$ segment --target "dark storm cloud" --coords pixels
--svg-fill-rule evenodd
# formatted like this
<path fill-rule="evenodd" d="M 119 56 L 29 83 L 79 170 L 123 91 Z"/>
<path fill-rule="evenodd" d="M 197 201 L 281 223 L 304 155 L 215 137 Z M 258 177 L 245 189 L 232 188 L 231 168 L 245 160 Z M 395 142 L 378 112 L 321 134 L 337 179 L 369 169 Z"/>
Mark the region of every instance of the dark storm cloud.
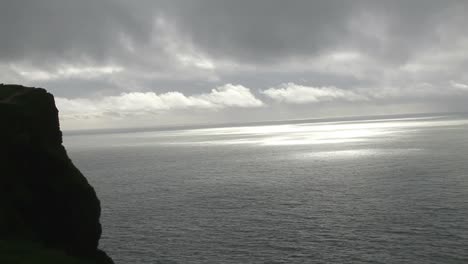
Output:
<path fill-rule="evenodd" d="M 174 8 L 174 19 L 180 29 L 206 52 L 221 57 L 228 56 L 234 60 L 241 59 L 253 62 L 267 61 L 313 55 L 322 52 L 337 49 L 356 49 L 391 60 L 410 56 L 412 51 L 426 45 L 430 41 L 444 41 L 436 28 L 447 23 L 455 29 L 462 30 L 467 21 L 466 14 L 467 1 L 436 1 L 432 0 L 394 1 L 338 1 L 334 0 L 324 1 L 310 1 L 304 0 L 292 1 L 270 0 L 244 1 L 212 1 L 191 1 Z"/>
<path fill-rule="evenodd" d="M 78 1 L 64 0 L 16 0 L 14 1 L 2 1 L 0 12 L 0 33 L 2 41 L 0 43 L 0 60 L 5 61 L 15 61 L 22 60 L 45 63 L 50 62 L 84 60 L 98 61 L 112 59 L 121 49 L 121 40 L 124 36 L 135 42 L 144 42 L 148 40 L 148 32 L 151 32 L 152 21 L 128 9 L 127 6 L 117 1 L 105 0 L 82 0 Z"/>
<path fill-rule="evenodd" d="M 164 41 L 158 38 L 162 33 L 155 26 L 155 19 L 159 16 L 174 26 L 182 41 L 189 42 L 204 53 L 212 57 L 255 63 L 308 56 L 336 49 L 359 49 L 366 52 L 384 56 L 390 59 L 402 56 L 410 56 L 411 52 L 430 41 L 445 41 L 437 31 L 439 26 L 449 23 L 453 30 L 460 29 L 468 22 L 465 14 L 467 1 L 436 1 L 432 0 L 394 1 L 340 1 L 336 0 L 320 1 L 297 0 L 293 1 L 271 0 L 243 1 L 198 0 L 190 1 L 149 1 L 87 0 L 74 1 L 66 0 L 16 0 L 2 2 L 0 13 L 0 32 L 2 39 L 0 46 L 0 58 L 4 61 L 27 60 L 47 61 L 56 59 L 70 61 L 87 59 L 95 61 L 122 60 L 129 63 L 133 60 L 144 59 L 129 52 L 128 45 L 148 52 L 148 45 L 154 45 L 152 55 L 165 52 Z M 160 59 L 155 55 L 154 60 Z"/>
<path fill-rule="evenodd" d="M 314 54 L 325 48 L 331 48 L 341 44 L 336 41 L 348 34 L 346 22 L 350 17 L 354 8 L 351 1 L 293 1 L 294 3 L 286 1 L 191 1 L 189 5 L 183 4 L 187 8 L 175 8 L 173 18 L 180 29 L 186 34 L 190 35 L 192 40 L 205 51 L 215 56 L 223 57 L 228 56 L 234 60 L 242 59 L 252 62 L 270 61 L 280 58 Z"/>

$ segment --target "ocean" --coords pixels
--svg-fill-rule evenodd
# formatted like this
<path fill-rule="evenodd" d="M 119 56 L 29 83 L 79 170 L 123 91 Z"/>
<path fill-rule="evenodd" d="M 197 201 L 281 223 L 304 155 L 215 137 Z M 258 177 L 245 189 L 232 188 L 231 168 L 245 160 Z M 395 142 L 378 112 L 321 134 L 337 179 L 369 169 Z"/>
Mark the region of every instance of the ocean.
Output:
<path fill-rule="evenodd" d="M 213 127 L 101 131 L 65 132 L 64 143 L 71 158 L 95 188 L 101 200 L 104 232 L 100 245 L 118 264 L 177 263 L 468 263 L 468 115 L 464 114 L 425 115 L 289 121 Z"/>

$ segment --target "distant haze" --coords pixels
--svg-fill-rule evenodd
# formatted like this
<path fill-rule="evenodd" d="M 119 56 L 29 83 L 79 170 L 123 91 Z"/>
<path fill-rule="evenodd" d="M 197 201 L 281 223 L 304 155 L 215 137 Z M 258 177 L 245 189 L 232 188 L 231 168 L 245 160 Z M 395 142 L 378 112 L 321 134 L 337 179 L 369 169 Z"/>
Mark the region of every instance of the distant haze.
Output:
<path fill-rule="evenodd" d="M 0 82 L 43 87 L 55 94 L 63 129 L 170 125 L 174 124 L 235 122 L 357 115 L 468 111 L 468 36 L 465 29 L 468 24 L 468 1 L 412 0 L 343 1 L 273 0 L 238 1 L 219 0 L 167 1 L 81 0 L 0 0 Z"/>

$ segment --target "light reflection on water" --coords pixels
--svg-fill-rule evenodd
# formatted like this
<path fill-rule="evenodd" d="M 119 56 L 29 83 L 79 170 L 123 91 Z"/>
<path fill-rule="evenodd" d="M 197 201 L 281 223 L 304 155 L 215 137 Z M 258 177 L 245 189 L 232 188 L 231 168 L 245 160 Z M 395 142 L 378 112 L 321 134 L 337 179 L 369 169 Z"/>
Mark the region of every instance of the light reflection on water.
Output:
<path fill-rule="evenodd" d="M 317 151 L 308 153 L 304 153 L 298 154 L 293 156 L 294 159 L 311 159 L 315 158 L 324 159 L 349 159 L 360 158 L 373 157 L 393 155 L 403 155 L 416 154 L 423 150 L 415 148 L 408 148 L 406 149 L 357 149 L 347 150 L 325 151 Z"/>
<path fill-rule="evenodd" d="M 106 145 L 110 147 L 123 146 L 173 145 L 204 145 L 208 146 L 219 145 L 236 145 L 281 146 L 304 145 L 331 144 L 361 142 L 384 139 L 388 140 L 427 128 L 454 126 L 461 126 L 467 124 L 468 120 L 439 120 L 439 118 L 423 117 L 419 118 L 412 118 L 353 121 L 273 125 L 257 126 L 231 127 L 212 128 L 166 131 L 155 131 L 131 133 L 121 133 L 98 135 L 80 135 L 68 137 L 67 144 L 73 147 L 81 147 L 87 142 L 89 147 L 96 145 L 101 146 Z M 88 141 L 82 141 L 83 137 L 88 137 Z"/>

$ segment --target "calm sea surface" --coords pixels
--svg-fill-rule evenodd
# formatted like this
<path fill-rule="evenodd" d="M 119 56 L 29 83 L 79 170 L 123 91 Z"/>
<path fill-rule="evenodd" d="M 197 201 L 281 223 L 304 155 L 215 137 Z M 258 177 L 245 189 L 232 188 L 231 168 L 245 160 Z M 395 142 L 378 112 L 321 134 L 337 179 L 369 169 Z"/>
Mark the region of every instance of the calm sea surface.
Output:
<path fill-rule="evenodd" d="M 310 121 L 251 126 L 92 134 L 69 133 L 64 140 L 70 156 L 95 187 L 103 206 L 102 219 L 104 230 L 101 246 L 120 264 L 159 263 L 428 263 L 468 263 L 468 117 L 463 115 L 440 115 L 398 118 L 318 122 Z"/>

